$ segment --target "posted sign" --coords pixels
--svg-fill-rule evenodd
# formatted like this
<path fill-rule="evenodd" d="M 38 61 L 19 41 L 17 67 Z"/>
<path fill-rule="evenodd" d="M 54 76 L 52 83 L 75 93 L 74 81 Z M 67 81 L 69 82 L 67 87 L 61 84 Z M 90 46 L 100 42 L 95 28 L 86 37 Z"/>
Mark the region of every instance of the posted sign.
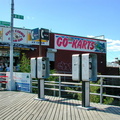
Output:
<path fill-rule="evenodd" d="M 94 52 L 97 53 L 106 53 L 106 40 L 99 40 L 90 38 L 86 38 L 74 36 L 67 35 L 55 34 L 54 38 L 55 42 L 55 49 L 67 50 L 78 51 Z"/>
<path fill-rule="evenodd" d="M 14 78 L 14 79 L 16 82 L 16 84 L 17 90 L 21 91 L 30 92 L 30 74 L 28 73 L 17 73 L 16 71 Z"/>
<path fill-rule="evenodd" d="M 15 88 L 19 91 L 30 92 L 31 79 L 30 78 L 30 73 L 23 73 L 17 72 L 13 72 L 13 80 L 15 84 Z M 6 72 L 6 76 L 8 76 L 6 79 L 8 82 L 9 83 L 10 78 L 10 72 Z M 10 86 L 9 85 L 11 84 L 9 84 L 8 84 L 8 89 Z"/>

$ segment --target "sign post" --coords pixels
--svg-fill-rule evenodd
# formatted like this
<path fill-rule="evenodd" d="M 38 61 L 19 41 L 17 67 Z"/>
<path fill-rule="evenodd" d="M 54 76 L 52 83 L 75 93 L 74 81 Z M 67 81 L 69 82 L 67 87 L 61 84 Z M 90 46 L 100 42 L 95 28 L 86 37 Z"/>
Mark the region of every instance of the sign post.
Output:
<path fill-rule="evenodd" d="M 23 19 L 25 18 L 21 15 L 14 14 L 14 0 L 11 0 L 11 36 L 10 49 L 10 81 L 9 79 L 10 85 L 10 90 L 15 90 L 16 89 L 13 85 L 14 82 L 13 77 L 13 38 L 14 40 L 13 33 L 14 33 L 13 28 L 14 18 Z"/>
<path fill-rule="evenodd" d="M 41 43 L 42 45 L 42 40 L 47 40 L 48 42 L 49 38 L 49 30 L 47 29 L 41 28 L 40 31 L 40 38 L 39 51 L 39 56 L 42 57 L 42 48 Z M 44 78 L 39 77 L 41 78 L 38 80 L 38 89 L 39 93 L 38 91 L 39 95 L 38 93 L 38 98 L 44 98 Z M 47 66 L 49 66 L 48 64 Z M 47 59 L 46 58 L 46 60 L 47 60 Z M 43 65 L 44 65 L 44 64 L 43 63 Z M 46 65 L 45 64 L 45 66 L 46 66 Z M 44 68 L 44 67 L 43 66 L 43 68 Z M 41 71 L 42 71 L 42 70 L 41 69 Z M 46 71 L 46 70 L 45 69 L 45 71 Z M 40 74 L 40 73 L 39 72 L 39 74 Z"/>
<path fill-rule="evenodd" d="M 12 0 L 11 7 L 11 36 L 10 49 L 10 81 L 9 79 L 10 85 L 10 90 L 16 90 L 14 89 L 16 88 L 12 87 L 13 83 L 13 21 L 14 7 L 14 0 Z"/>

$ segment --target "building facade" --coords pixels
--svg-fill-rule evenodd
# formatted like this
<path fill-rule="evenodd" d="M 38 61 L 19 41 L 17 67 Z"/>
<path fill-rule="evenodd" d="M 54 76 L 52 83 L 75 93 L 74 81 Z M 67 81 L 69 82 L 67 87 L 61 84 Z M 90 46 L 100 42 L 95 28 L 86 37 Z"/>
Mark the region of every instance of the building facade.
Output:
<path fill-rule="evenodd" d="M 107 44 L 106 40 L 97 39 L 84 37 L 71 35 L 62 34 L 58 33 L 54 33 L 50 32 L 49 35 L 49 40 L 41 40 L 41 48 L 40 45 L 39 38 L 34 40 L 32 30 L 28 29 L 18 28 L 14 28 L 14 36 L 13 34 L 14 40 L 13 39 L 14 46 L 14 62 L 13 60 L 14 66 L 14 71 L 17 71 L 17 69 L 19 66 L 20 61 L 22 52 L 23 53 L 25 53 L 28 58 L 41 56 L 40 55 L 40 51 L 41 52 L 43 57 L 48 57 L 50 61 L 50 68 L 55 70 L 61 73 L 71 73 L 72 69 L 72 55 L 74 54 L 93 53 L 97 54 L 97 63 L 98 73 L 103 74 L 107 74 L 106 61 L 106 50 L 107 52 L 106 45 Z M 0 26 L 0 71 L 5 71 L 5 67 L 6 67 L 10 64 L 9 60 L 10 56 L 10 46 L 11 34 L 10 27 L 4 27 Z M 118 74 L 119 69 L 116 69 L 116 73 Z M 36 32 L 35 36 L 35 38 L 38 34 Z M 34 31 L 35 33 L 37 29 L 35 29 Z"/>
<path fill-rule="evenodd" d="M 106 64 L 106 40 L 95 39 L 84 37 L 70 35 L 54 33 L 50 33 L 50 37 L 49 46 L 42 46 L 42 56 L 47 57 L 49 58 L 50 62 L 51 69 L 54 69 L 61 73 L 71 73 L 72 69 L 72 55 L 75 54 L 92 53 L 98 54 L 97 55 L 97 59 L 98 73 L 105 74 Z M 37 47 L 36 54 L 32 57 L 37 57 L 39 52 L 39 46 L 35 46 Z M 30 56 L 31 58 L 31 55 Z"/>

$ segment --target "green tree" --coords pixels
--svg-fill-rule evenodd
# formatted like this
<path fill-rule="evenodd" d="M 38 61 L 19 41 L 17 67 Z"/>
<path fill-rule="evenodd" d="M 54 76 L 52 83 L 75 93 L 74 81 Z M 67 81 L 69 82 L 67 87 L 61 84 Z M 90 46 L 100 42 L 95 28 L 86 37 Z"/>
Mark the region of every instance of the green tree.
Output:
<path fill-rule="evenodd" d="M 24 52 L 23 54 L 22 52 L 22 57 L 20 63 L 20 71 L 23 72 L 30 72 L 30 59 L 28 58 L 27 57 Z"/>

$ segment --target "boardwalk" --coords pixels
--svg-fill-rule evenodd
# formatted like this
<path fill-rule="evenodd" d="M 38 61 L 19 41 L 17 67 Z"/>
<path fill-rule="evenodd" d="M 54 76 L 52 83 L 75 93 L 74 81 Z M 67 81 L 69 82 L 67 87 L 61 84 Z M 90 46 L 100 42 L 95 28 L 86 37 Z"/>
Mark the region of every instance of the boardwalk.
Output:
<path fill-rule="evenodd" d="M 120 107 L 107 105 L 103 105 L 92 103 L 91 102 L 91 106 L 98 108 L 95 110 L 89 110 L 78 109 L 77 105 L 78 106 L 82 105 L 81 104 L 81 102 L 77 100 L 73 100 L 62 98 L 47 96 L 44 97 L 50 100 L 46 101 L 39 101 L 34 99 L 37 98 L 37 95 L 35 94 L 21 92 L 5 91 L 0 91 L 0 120 L 120 120 Z"/>

